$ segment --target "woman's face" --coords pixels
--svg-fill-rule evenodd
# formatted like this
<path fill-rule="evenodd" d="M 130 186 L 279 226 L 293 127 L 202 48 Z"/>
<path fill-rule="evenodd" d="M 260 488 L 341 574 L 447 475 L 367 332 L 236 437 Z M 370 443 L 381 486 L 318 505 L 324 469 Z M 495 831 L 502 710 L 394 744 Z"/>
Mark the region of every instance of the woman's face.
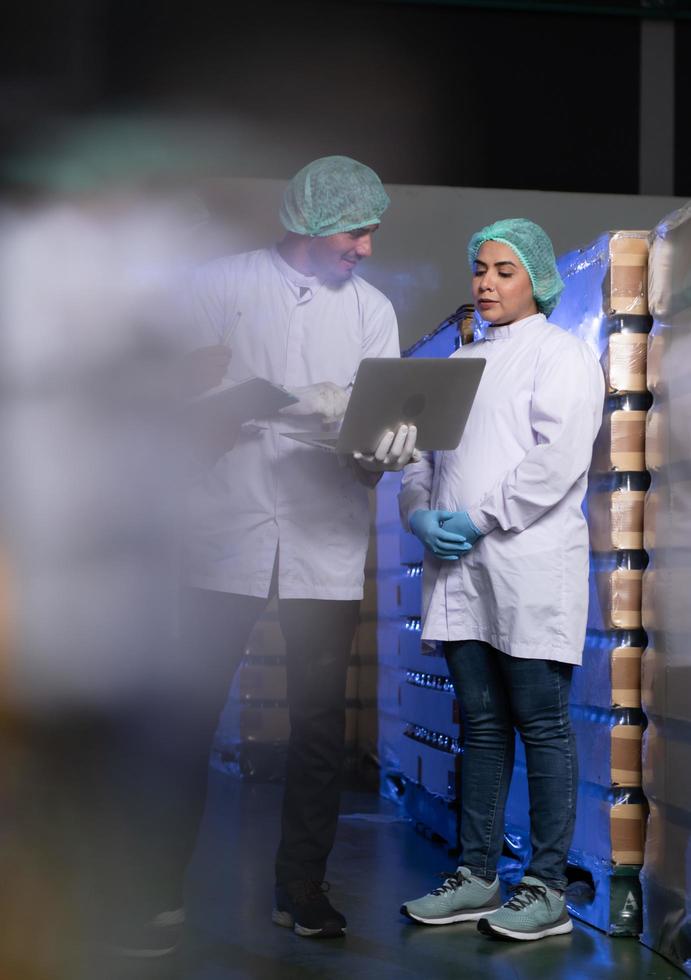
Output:
<path fill-rule="evenodd" d="M 534 298 L 530 277 L 514 251 L 507 245 L 494 241 L 488 241 L 483 244 L 479 250 L 473 266 L 472 289 L 475 307 L 482 319 L 494 326 L 504 325 L 520 320 L 539 311 Z"/>

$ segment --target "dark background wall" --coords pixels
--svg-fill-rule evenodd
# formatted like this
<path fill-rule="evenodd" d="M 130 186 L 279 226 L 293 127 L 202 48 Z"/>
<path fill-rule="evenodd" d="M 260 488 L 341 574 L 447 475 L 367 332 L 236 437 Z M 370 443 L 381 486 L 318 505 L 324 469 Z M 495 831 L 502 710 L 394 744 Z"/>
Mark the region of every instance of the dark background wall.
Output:
<path fill-rule="evenodd" d="M 638 193 L 640 18 L 614 14 L 633 3 L 581 4 L 585 13 L 485 8 L 451 3 L 411 3 L 382 0 L 309 0 L 163 3 L 146 0 L 77 0 L 38 4 L 29 0 L 10 11 L 0 35 L 0 128 L 8 144 L 41 130 L 52 115 L 120 111 L 155 111 L 221 116 L 233 137 L 232 153 L 222 166 L 233 175 L 285 178 L 310 158 L 340 151 L 370 163 L 386 182 L 614 193 Z M 676 20 L 676 140 L 674 194 L 691 197 L 691 134 L 686 123 L 691 82 L 691 20 Z M 577 10 L 578 3 L 542 5 Z M 678 13 L 689 4 L 666 3 Z"/>

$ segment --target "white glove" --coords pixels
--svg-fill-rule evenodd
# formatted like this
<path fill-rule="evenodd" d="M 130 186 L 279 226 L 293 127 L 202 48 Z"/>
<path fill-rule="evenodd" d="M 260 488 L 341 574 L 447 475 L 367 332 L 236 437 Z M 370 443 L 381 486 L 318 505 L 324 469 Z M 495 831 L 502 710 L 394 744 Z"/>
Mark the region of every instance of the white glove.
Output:
<path fill-rule="evenodd" d="M 332 382 L 323 382 L 308 386 L 286 390 L 300 400 L 279 410 L 280 414 L 293 415 L 320 415 L 326 423 L 332 423 L 342 418 L 345 413 L 350 395 L 350 390 L 342 388 Z"/>
<path fill-rule="evenodd" d="M 417 434 L 416 425 L 399 425 L 395 433 L 389 430 L 384 434 L 373 454 L 353 453 L 353 457 L 362 468 L 371 472 L 400 471 L 410 462 L 418 462 L 421 458 L 419 451 L 415 449 Z"/>

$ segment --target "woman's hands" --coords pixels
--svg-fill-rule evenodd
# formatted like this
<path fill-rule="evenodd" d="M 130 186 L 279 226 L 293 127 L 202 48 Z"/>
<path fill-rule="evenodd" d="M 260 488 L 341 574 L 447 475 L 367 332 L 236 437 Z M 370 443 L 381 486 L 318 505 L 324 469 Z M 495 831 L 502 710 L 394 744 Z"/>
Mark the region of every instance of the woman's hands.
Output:
<path fill-rule="evenodd" d="M 444 521 L 444 526 L 447 530 L 463 536 L 471 547 L 477 542 L 482 535 L 470 518 L 467 512 L 453 512 L 449 518 Z"/>
<path fill-rule="evenodd" d="M 453 561 L 458 560 L 461 554 L 467 551 L 472 547 L 461 534 L 446 529 L 446 522 L 454 517 L 454 512 L 442 510 L 425 510 L 421 509 L 414 512 L 409 519 L 409 525 L 411 530 L 431 553 L 441 560 Z"/>

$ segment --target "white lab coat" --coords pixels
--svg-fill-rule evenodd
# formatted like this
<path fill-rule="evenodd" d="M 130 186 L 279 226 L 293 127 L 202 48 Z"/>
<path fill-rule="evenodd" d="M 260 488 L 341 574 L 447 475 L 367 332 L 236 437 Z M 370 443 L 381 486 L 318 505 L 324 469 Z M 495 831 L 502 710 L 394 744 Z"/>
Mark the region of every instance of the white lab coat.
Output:
<path fill-rule="evenodd" d="M 587 619 L 589 550 L 587 525 L 582 508 L 594 440 L 601 423 L 604 399 L 604 377 L 595 355 L 585 343 L 537 314 L 503 327 L 488 328 L 486 339 L 458 349 L 452 357 L 486 357 L 486 367 L 459 447 L 453 451 L 428 454 L 404 471 L 399 502 L 405 528 L 411 513 L 420 508 L 466 511 L 483 535 L 470 552 L 455 562 L 441 561 L 426 552 L 423 582 L 423 641 L 479 639 L 512 656 L 580 663 Z"/>
<path fill-rule="evenodd" d="M 280 433 L 321 427 L 317 416 L 281 416 L 264 422 L 265 429 L 245 436 L 205 474 L 193 497 L 193 528 L 189 580 L 192 586 L 261 597 L 268 595 L 276 553 L 279 548 L 278 587 L 280 598 L 361 599 L 370 522 L 367 490 L 335 455 L 288 439 Z M 356 275 L 337 287 L 294 271 L 273 248 L 216 260 L 199 270 L 195 292 L 195 346 L 218 343 L 226 337 L 233 354 L 228 375 L 235 380 L 255 375 L 292 389 L 326 381 L 345 387 L 351 383 L 362 358 L 400 355 L 396 318 L 390 301 L 377 289 Z"/>

